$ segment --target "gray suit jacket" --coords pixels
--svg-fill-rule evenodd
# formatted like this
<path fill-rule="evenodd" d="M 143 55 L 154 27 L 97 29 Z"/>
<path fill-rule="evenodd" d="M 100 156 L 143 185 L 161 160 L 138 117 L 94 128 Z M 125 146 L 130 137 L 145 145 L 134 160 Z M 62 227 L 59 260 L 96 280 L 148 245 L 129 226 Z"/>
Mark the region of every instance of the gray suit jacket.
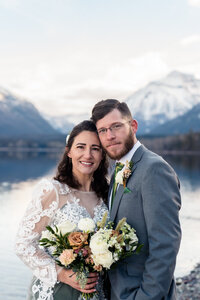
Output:
<path fill-rule="evenodd" d="M 127 187 L 132 191 L 129 193 L 123 193 L 124 190 L 122 184 L 118 188 L 111 211 L 111 219 L 116 224 L 121 218 L 126 217 L 129 224 L 135 228 L 140 243 L 144 244 L 140 254 L 131 256 L 125 259 L 117 265 L 117 267 L 109 271 L 109 277 L 111 284 L 111 300 L 120 300 L 124 299 L 129 300 L 172 300 L 176 299 L 175 284 L 173 276 L 176 261 L 176 257 L 179 249 L 181 234 L 179 219 L 179 211 L 181 203 L 179 188 L 179 181 L 173 169 L 161 157 L 145 148 L 142 144 L 136 151 L 132 158 L 133 164 L 132 173 L 127 182 Z M 110 193 L 112 186 L 112 180 L 111 182 Z"/>

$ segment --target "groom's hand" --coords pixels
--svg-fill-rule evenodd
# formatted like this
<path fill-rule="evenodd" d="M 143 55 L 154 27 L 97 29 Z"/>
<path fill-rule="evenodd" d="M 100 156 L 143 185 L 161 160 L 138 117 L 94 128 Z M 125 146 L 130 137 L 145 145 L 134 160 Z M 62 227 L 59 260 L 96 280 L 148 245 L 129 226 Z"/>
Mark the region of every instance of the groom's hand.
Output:
<path fill-rule="evenodd" d="M 98 281 L 98 273 L 89 273 L 88 279 L 86 284 L 84 288 L 83 289 L 80 287 L 79 283 L 76 278 L 76 273 L 75 273 L 71 270 L 67 270 L 63 268 L 59 273 L 58 276 L 58 280 L 64 283 L 69 285 L 73 288 L 78 290 L 84 293 L 91 293 L 96 291 L 95 287 Z"/>

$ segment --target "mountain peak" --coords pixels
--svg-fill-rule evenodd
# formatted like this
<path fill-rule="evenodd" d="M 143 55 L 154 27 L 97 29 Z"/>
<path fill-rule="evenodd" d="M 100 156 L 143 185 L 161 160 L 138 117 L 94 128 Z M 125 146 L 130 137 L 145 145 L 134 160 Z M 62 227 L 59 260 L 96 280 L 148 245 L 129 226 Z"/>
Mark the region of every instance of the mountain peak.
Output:
<path fill-rule="evenodd" d="M 142 134 L 150 132 L 155 127 L 181 115 L 185 113 L 195 105 L 200 103 L 200 80 L 196 79 L 193 75 L 187 74 L 182 73 L 177 71 L 173 71 L 164 78 L 157 81 L 151 82 L 143 88 L 139 90 L 127 98 L 126 101 L 134 117 L 140 121 L 141 119 L 141 124 L 139 128 L 139 133 Z"/>
<path fill-rule="evenodd" d="M 7 96 L 9 95 L 9 92 L 6 90 L 0 87 L 0 101 L 5 101 Z"/>
<path fill-rule="evenodd" d="M 172 71 L 172 72 L 168 74 L 165 78 L 160 81 L 164 84 L 176 86 L 185 85 L 189 84 L 190 85 L 196 81 L 198 81 L 199 80 L 195 79 L 194 75 L 190 74 L 183 73 L 178 71 Z"/>
<path fill-rule="evenodd" d="M 23 99 L 17 97 L 8 91 L 4 89 L 0 88 L 0 113 L 1 117 L 0 122 L 0 138 L 17 138 L 42 136 L 51 135 L 55 135 L 59 133 L 49 125 L 47 121 L 43 119 L 39 112 L 33 104 Z"/>
<path fill-rule="evenodd" d="M 26 103 L 30 105 L 31 103 L 13 94 L 9 91 L 8 90 L 1 87 L 0 88 L 0 102 L 11 102 L 16 105 L 19 105 L 23 103 Z"/>

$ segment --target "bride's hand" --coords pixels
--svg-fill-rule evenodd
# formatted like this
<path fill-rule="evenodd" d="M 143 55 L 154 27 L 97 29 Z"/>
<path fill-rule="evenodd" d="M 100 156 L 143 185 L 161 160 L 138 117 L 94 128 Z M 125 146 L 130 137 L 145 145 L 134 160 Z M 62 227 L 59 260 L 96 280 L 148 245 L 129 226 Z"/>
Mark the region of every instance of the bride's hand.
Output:
<path fill-rule="evenodd" d="M 67 270 L 63 268 L 59 273 L 58 276 L 58 280 L 64 283 L 69 285 L 73 288 L 78 290 L 84 293 L 91 293 L 96 291 L 95 287 L 98 281 L 98 274 L 96 273 L 89 273 L 87 283 L 84 288 L 84 289 L 81 288 L 76 278 L 76 273 L 75 273 L 71 270 Z"/>

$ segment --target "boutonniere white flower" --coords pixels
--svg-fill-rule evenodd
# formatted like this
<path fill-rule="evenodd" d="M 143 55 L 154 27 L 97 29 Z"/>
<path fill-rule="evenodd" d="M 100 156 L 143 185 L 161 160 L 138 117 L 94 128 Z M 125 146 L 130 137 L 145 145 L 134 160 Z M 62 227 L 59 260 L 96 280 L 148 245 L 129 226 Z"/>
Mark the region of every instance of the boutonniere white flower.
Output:
<path fill-rule="evenodd" d="M 124 168 L 116 174 L 115 182 L 119 184 L 123 185 L 124 189 L 124 193 L 128 193 L 131 192 L 126 186 L 127 180 L 130 176 L 132 172 L 133 163 L 131 160 L 130 162 L 127 160 Z"/>

